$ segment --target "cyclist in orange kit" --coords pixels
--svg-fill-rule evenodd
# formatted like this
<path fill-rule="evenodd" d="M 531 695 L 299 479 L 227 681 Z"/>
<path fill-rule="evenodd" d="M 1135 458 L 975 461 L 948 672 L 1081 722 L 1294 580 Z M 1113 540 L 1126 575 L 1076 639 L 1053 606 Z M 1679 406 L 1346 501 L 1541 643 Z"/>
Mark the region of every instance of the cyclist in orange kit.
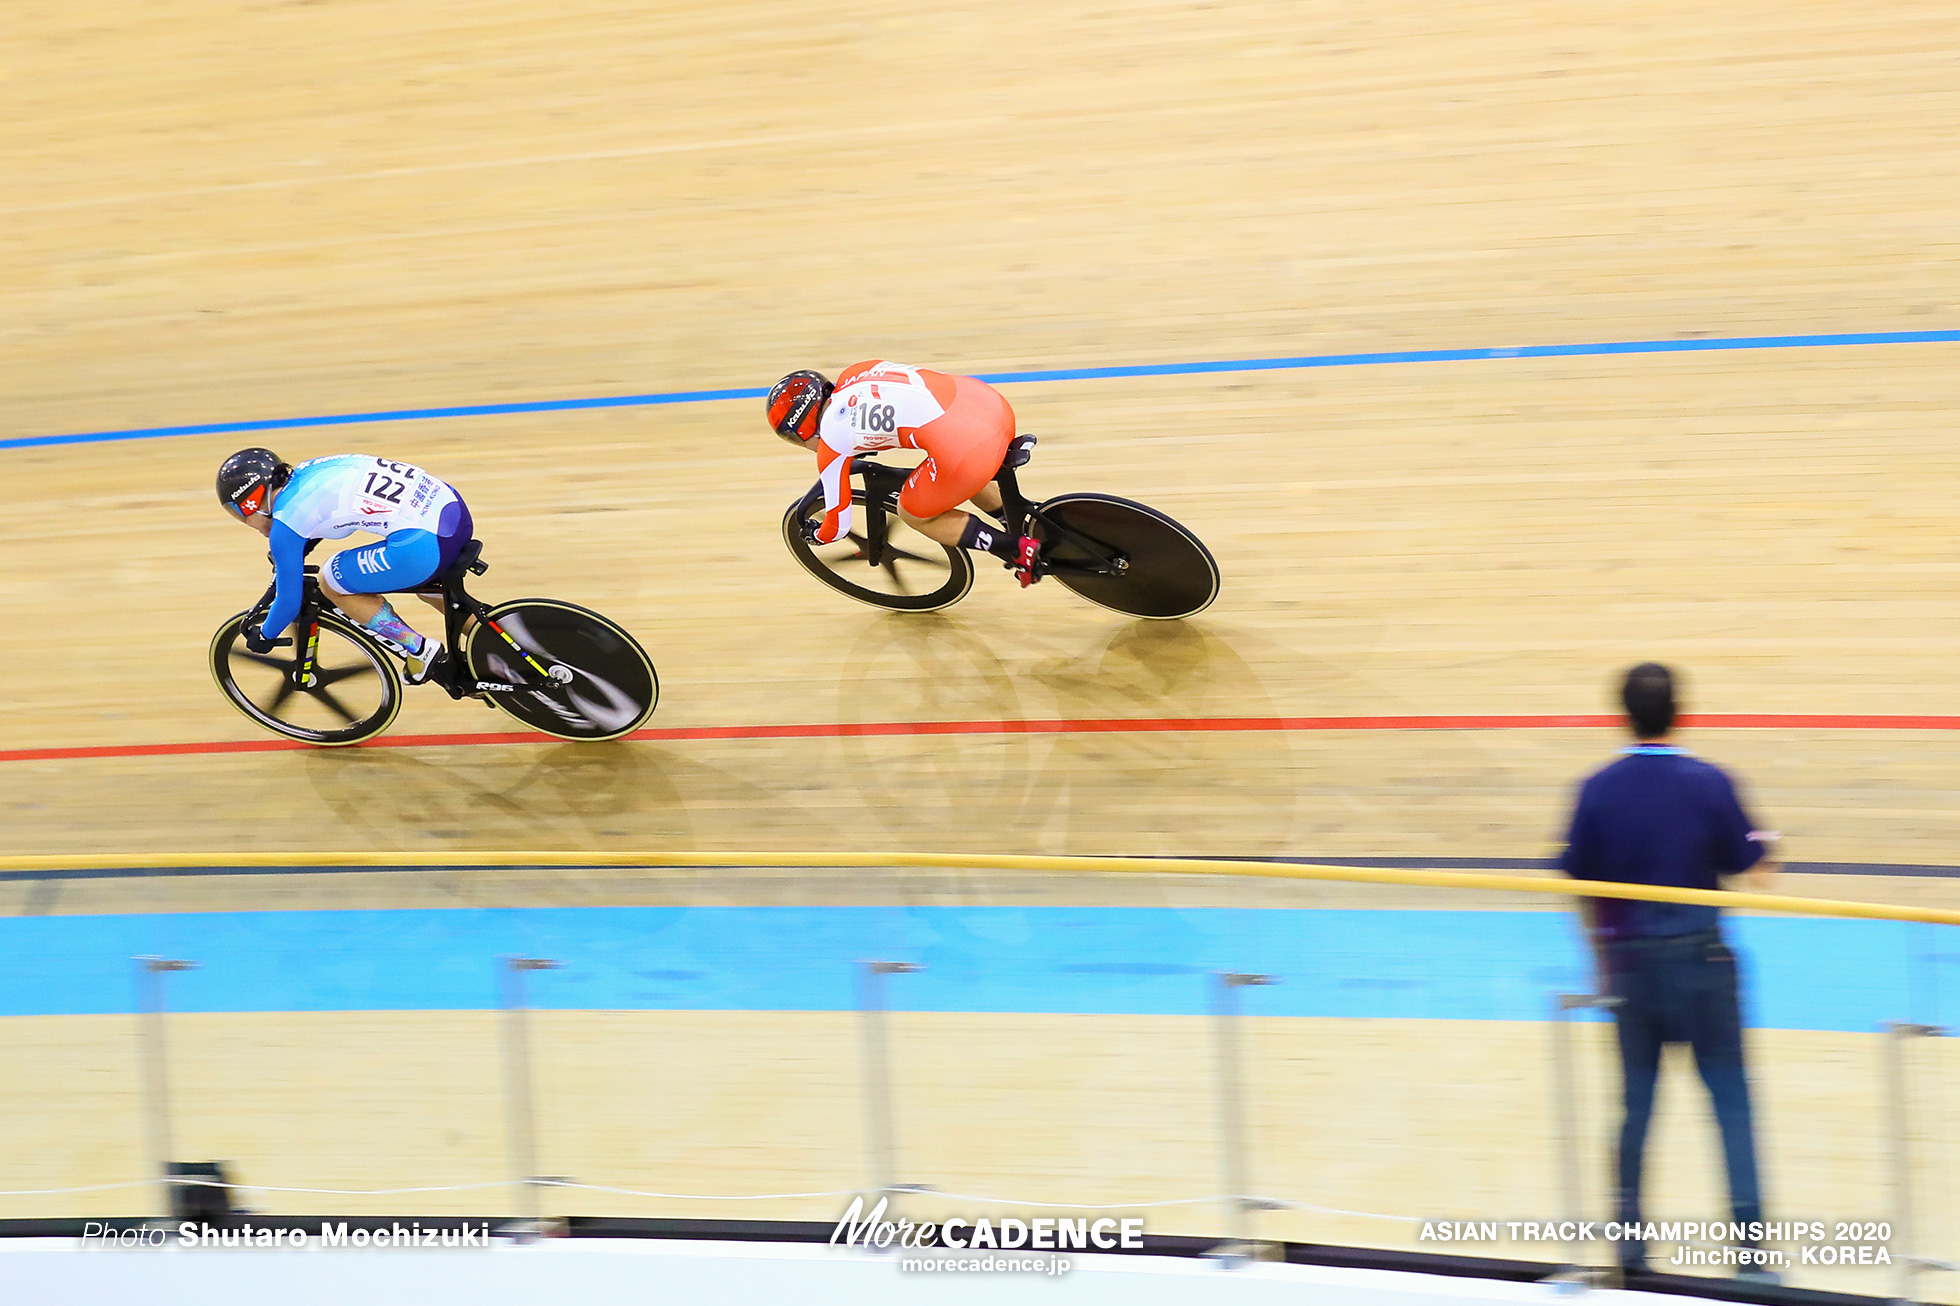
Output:
<path fill-rule="evenodd" d="M 928 455 L 906 480 L 899 496 L 899 512 L 909 526 L 941 544 L 989 552 L 1014 569 L 1024 587 L 1034 582 L 1038 543 L 1030 536 L 1008 539 L 997 524 L 959 509 L 964 502 L 996 515 L 1003 504 L 994 480 L 1013 445 L 1022 462 L 1034 437 L 1016 438 L 1014 412 L 1000 392 L 977 380 L 876 359 L 851 365 L 833 384 L 818 371 L 794 371 L 771 388 L 767 401 L 768 420 L 777 434 L 795 446 L 815 446 L 826 512 L 810 533 L 814 543 L 834 543 L 848 535 L 851 524 L 851 457 L 857 453 L 895 448 L 922 449 Z"/>

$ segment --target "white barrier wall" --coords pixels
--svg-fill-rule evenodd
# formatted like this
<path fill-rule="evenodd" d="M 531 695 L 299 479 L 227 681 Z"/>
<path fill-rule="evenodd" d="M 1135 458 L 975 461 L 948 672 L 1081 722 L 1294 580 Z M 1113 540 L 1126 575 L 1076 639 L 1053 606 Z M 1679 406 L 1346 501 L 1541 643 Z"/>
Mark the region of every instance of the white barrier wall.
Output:
<path fill-rule="evenodd" d="M 898 1259 L 822 1246 L 639 1240 L 548 1240 L 527 1245 L 500 1242 L 471 1250 L 195 1250 L 172 1246 L 149 1250 L 86 1249 L 75 1239 L 0 1240 L 0 1298 L 27 1306 L 61 1302 L 65 1306 L 207 1306 L 214 1302 L 278 1302 L 285 1306 L 426 1306 L 430 1302 L 466 1301 L 475 1306 L 563 1301 L 627 1306 L 811 1301 L 916 1305 L 1043 1302 L 1082 1306 L 1253 1306 L 1310 1301 L 1316 1306 L 1422 1306 L 1426 1303 L 1551 1303 L 1557 1295 L 1550 1286 L 1394 1272 L 1255 1263 L 1229 1268 L 1214 1260 L 1145 1256 L 1068 1256 L 1066 1271 L 975 1269 L 935 1272 L 902 1269 Z M 1587 1295 L 1588 1306 L 1633 1306 L 1634 1294 L 1597 1290 Z M 1643 1306 L 1662 1299 L 1640 1293 Z"/>

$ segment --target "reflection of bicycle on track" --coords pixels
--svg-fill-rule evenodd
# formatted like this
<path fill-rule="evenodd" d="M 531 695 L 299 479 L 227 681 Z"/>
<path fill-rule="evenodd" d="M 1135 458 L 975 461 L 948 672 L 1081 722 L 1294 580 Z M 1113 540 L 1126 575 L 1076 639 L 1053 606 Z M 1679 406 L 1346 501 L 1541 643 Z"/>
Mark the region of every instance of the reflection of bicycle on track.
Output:
<path fill-rule="evenodd" d="M 1034 566 L 1035 576 L 1050 576 L 1093 603 L 1134 616 L 1162 619 L 1185 618 L 1203 610 L 1216 598 L 1221 584 L 1217 564 L 1202 542 L 1179 522 L 1145 505 L 1105 494 L 1072 493 L 1037 502 L 1027 499 L 1019 489 L 1014 468 L 1024 463 L 1033 441 L 1023 437 L 996 474 L 1007 536 L 1031 536 L 1040 546 Z M 786 545 L 801 564 L 822 582 L 862 602 L 900 611 L 929 611 L 947 607 L 967 595 L 975 575 L 970 551 L 934 541 L 907 526 L 898 512 L 898 495 L 912 469 L 887 465 L 861 454 L 854 459 L 852 501 L 863 527 L 829 545 L 812 542 L 809 527 L 825 513 L 823 489 L 816 485 L 788 509 L 781 527 Z"/>
<path fill-rule="evenodd" d="M 480 542 L 471 540 L 448 567 L 425 583 L 401 592 L 442 599 L 447 647 L 464 653 L 430 676 L 455 698 L 478 698 L 544 733 L 576 741 L 613 739 L 639 727 L 656 707 L 659 689 L 655 669 L 643 649 L 624 629 L 595 612 L 557 600 L 527 597 L 490 606 L 465 592 L 465 575 L 485 573 Z M 272 586 L 252 609 L 225 622 L 213 637 L 208 658 L 216 683 L 232 704 L 258 724 L 294 739 L 327 746 L 357 743 L 384 731 L 398 715 L 404 685 L 394 658 L 410 656 L 405 647 L 348 619 L 323 594 L 315 566 L 307 566 L 301 611 L 292 628 L 304 638 L 296 645 L 284 639 L 268 654 L 248 649 L 244 631 L 258 628 L 275 596 Z"/>

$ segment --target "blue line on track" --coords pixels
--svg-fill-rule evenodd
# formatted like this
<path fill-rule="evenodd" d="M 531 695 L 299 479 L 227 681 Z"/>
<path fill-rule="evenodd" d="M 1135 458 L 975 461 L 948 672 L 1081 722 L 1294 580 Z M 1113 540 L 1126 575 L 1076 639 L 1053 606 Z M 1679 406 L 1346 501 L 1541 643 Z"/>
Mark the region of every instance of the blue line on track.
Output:
<path fill-rule="evenodd" d="M 1204 361 L 1199 362 L 1030 370 L 982 374 L 979 380 L 1005 384 L 1484 360 L 1960 342 L 1960 329 L 1638 341 L 1444 350 L 1423 350 Z M 764 388 L 733 388 L 509 403 L 455 406 L 128 429 L 0 439 L 0 449 L 38 447 L 200 435 L 452 418 L 698 403 L 764 397 Z"/>

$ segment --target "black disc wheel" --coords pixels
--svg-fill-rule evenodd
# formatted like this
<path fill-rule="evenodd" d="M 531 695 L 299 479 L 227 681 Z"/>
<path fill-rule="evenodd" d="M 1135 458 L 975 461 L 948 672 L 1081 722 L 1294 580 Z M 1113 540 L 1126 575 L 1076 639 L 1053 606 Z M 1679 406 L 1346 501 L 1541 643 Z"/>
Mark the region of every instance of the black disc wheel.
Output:
<path fill-rule="evenodd" d="M 633 637 L 606 617 L 575 605 L 548 599 L 518 599 L 492 607 L 487 621 L 479 621 L 467 638 L 467 663 L 474 680 L 523 685 L 516 691 L 486 691 L 487 700 L 532 728 L 565 739 L 592 741 L 617 738 L 639 727 L 653 712 L 658 700 L 658 678 L 649 657 Z M 525 652 L 557 677 L 546 684 L 524 656 Z"/>
<path fill-rule="evenodd" d="M 843 540 L 827 545 L 811 543 L 803 534 L 802 523 L 820 521 L 824 514 L 822 494 L 814 491 L 790 507 L 782 520 L 784 542 L 802 566 L 828 586 L 862 602 L 890 610 L 920 612 L 942 609 L 962 599 L 971 588 L 975 571 L 966 550 L 936 542 L 910 528 L 894 510 L 885 512 L 886 539 L 877 565 L 871 565 L 865 490 L 855 489 L 853 495 L 853 529 Z"/>
<path fill-rule="evenodd" d="M 1049 575 L 1090 601 L 1122 613 L 1152 619 L 1173 619 L 1191 616 L 1211 605 L 1221 588 L 1218 566 L 1202 542 L 1178 522 L 1147 506 L 1111 496 L 1081 493 L 1059 496 L 1042 504 L 1030 530 L 1041 543 Z"/>
<path fill-rule="evenodd" d="M 403 684 L 393 658 L 349 621 L 329 613 L 320 613 L 312 630 L 313 668 L 309 683 L 299 684 L 294 677 L 301 650 L 295 645 L 283 646 L 263 655 L 248 650 L 241 630 L 249 614 L 240 614 L 219 627 L 210 645 L 209 662 L 218 688 L 235 707 L 261 726 L 291 738 L 326 746 L 355 744 L 386 730 L 400 711 Z"/>

